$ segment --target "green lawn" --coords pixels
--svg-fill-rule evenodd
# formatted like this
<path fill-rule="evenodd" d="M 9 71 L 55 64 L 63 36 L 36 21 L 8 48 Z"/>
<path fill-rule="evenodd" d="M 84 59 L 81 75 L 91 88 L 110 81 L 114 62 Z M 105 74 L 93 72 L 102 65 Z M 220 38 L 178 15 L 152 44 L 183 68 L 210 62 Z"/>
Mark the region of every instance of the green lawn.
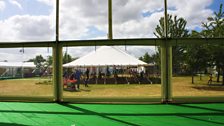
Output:
<path fill-rule="evenodd" d="M 153 97 L 157 97 L 161 96 L 161 84 L 90 84 L 88 88 L 81 84 L 79 92 L 62 91 L 64 96 L 73 97 Z M 42 79 L 38 78 L 31 78 L 27 79 L 18 79 L 0 80 L 0 95 L 3 96 L 53 96 L 53 92 L 54 88 L 52 83 L 48 83 L 49 79 L 43 78 Z M 173 96 L 224 96 L 224 86 L 219 85 L 215 84 L 211 86 L 207 85 L 208 77 L 204 76 L 200 81 L 199 77 L 195 77 L 195 84 L 191 84 L 191 77 L 173 77 L 173 84 L 172 86 Z"/>

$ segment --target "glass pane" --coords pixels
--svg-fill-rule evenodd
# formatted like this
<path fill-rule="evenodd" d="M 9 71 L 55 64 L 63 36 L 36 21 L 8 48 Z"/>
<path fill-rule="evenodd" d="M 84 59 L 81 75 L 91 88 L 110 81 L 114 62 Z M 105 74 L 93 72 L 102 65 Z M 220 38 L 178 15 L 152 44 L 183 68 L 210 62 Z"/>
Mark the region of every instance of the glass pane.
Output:
<path fill-rule="evenodd" d="M 172 19 L 173 20 L 169 20 L 168 27 L 169 25 L 169 37 L 180 38 L 185 37 L 204 38 L 209 38 L 218 37 L 216 38 L 224 37 L 224 35 L 221 29 L 224 29 L 223 23 L 219 23 L 222 22 L 224 9 L 223 8 L 221 12 L 219 15 L 219 11 L 221 3 L 223 4 L 223 0 L 202 0 L 198 1 L 192 0 L 181 0 L 181 2 L 178 0 L 168 0 L 168 12 L 169 16 L 168 19 Z"/>
<path fill-rule="evenodd" d="M 19 42 L 28 41 L 33 41 L 50 40 L 54 40 L 55 38 L 55 12 L 54 5 L 55 7 L 55 2 L 54 0 L 50 1 L 38 0 L 1 0 L 0 3 L 0 25 L 1 29 L 0 34 L 0 41 L 9 42 L 16 42 L 21 41 Z"/>
<path fill-rule="evenodd" d="M 70 40 L 68 39 L 77 40 L 98 39 L 106 39 L 107 37 L 107 17 L 108 5 L 107 0 L 61 0 L 60 3 L 60 39 L 63 40 Z"/>
<path fill-rule="evenodd" d="M 154 38 L 156 37 L 153 32 L 155 32 L 156 25 L 159 23 L 159 19 L 164 15 L 164 11 L 163 10 L 164 4 L 163 0 L 113 0 L 113 30 L 114 38 Z"/>
<path fill-rule="evenodd" d="M 161 97 L 160 63 L 160 59 L 157 51 L 155 51 L 156 47 L 152 46 L 144 46 L 146 47 L 138 46 L 118 46 L 99 46 L 95 47 L 64 47 L 63 50 L 64 53 L 63 58 L 63 74 L 63 97 L 87 97 L 91 98 L 98 97 L 108 98 L 112 97 L 116 97 L 120 98 L 125 97 Z"/>
<path fill-rule="evenodd" d="M 173 47 L 173 49 L 177 49 L 176 48 L 184 50 L 183 53 L 176 54 L 178 53 L 173 52 L 173 76 L 172 80 L 173 88 L 173 96 L 224 96 L 224 77 L 223 79 L 224 70 L 223 66 L 224 62 L 224 55 L 223 51 L 224 47 L 223 45 L 213 44 L 206 44 L 204 45 L 190 45 L 180 46 L 180 45 Z"/>
<path fill-rule="evenodd" d="M 3 96 L 53 96 L 53 92 L 52 71 L 52 48 L 5 48 L 0 50 L 0 95 Z"/>

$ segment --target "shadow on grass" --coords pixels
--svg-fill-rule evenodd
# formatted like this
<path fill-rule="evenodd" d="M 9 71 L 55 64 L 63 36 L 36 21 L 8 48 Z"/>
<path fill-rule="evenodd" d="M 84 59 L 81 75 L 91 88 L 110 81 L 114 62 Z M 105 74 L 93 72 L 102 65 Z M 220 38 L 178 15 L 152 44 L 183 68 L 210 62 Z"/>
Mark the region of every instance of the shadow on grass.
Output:
<path fill-rule="evenodd" d="M 20 124 L 12 123 L 1 123 L 0 121 L 0 126 L 29 126 L 27 125 Z"/>
<path fill-rule="evenodd" d="M 140 125 L 129 122 L 117 119 L 112 118 L 107 116 L 134 116 L 132 117 L 139 116 L 178 116 L 183 118 L 187 118 L 192 120 L 201 121 L 208 123 L 216 124 L 220 125 L 218 124 L 224 125 L 224 122 L 217 122 L 212 120 L 208 120 L 200 118 L 198 117 L 204 116 L 213 115 L 218 116 L 216 115 L 223 116 L 224 116 L 224 112 L 223 110 L 215 109 L 211 109 L 202 107 L 186 106 L 182 105 L 183 107 L 187 107 L 201 109 L 210 110 L 214 112 L 208 113 L 151 113 L 141 114 L 135 113 L 137 114 L 118 113 L 100 113 L 93 111 L 82 108 L 68 104 L 60 104 L 66 107 L 72 108 L 73 109 L 78 110 L 84 113 L 87 113 L 91 115 L 97 115 L 107 119 L 115 121 L 132 126 L 138 126 Z M 196 115 L 197 117 L 195 117 Z M 218 113 L 215 113 L 216 112 Z"/>
<path fill-rule="evenodd" d="M 87 113 L 89 115 L 96 115 L 106 119 L 112 120 L 118 122 L 132 126 L 140 126 L 140 125 L 125 121 L 118 119 L 113 118 L 106 115 L 107 114 L 100 113 L 93 111 L 81 108 L 81 107 L 74 106 L 69 104 L 60 104 L 63 106 L 77 110 L 82 111 L 80 112 Z"/>
<path fill-rule="evenodd" d="M 203 90 L 212 91 L 224 91 L 224 86 L 220 85 L 218 86 L 193 86 L 192 88 L 199 90 Z"/>
<path fill-rule="evenodd" d="M 90 89 L 80 89 L 80 91 L 88 92 L 92 92 L 91 91 Z"/>

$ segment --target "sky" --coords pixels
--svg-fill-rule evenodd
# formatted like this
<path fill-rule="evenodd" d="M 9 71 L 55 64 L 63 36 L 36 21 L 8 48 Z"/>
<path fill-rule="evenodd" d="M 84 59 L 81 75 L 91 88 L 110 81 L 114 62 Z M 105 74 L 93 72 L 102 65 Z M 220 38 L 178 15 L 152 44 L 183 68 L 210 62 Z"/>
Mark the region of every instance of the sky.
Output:
<path fill-rule="evenodd" d="M 55 40 L 55 0 L 0 0 L 0 42 L 31 41 Z M 75 40 L 98 39 L 107 39 L 108 24 L 107 15 L 108 17 L 107 8 L 107 0 L 60 0 L 60 29 L 59 40 Z M 163 0 L 113 0 L 113 38 L 155 38 L 153 32 L 159 20 L 163 15 Z M 218 10 L 220 3 L 223 3 L 223 0 L 168 0 L 168 13 L 182 17 L 187 20 L 187 30 L 196 30 L 200 31 L 202 29 L 201 22 L 205 22 L 207 17 L 213 15 L 213 12 Z M 35 55 L 40 54 L 45 56 L 49 55 L 49 51 L 46 52 L 47 48 L 36 48 L 26 49 L 24 54 L 19 53 L 20 48 L 15 49 L 0 49 L 0 61 L 4 60 L 13 61 L 26 60 L 35 57 Z M 155 48 L 156 47 L 143 47 L 128 47 L 127 51 L 137 57 L 141 56 L 146 52 L 153 53 Z M 82 56 L 95 49 L 95 47 L 80 47 L 78 48 L 68 48 L 67 51 L 76 57 Z M 124 46 L 119 48 L 124 49 Z"/>

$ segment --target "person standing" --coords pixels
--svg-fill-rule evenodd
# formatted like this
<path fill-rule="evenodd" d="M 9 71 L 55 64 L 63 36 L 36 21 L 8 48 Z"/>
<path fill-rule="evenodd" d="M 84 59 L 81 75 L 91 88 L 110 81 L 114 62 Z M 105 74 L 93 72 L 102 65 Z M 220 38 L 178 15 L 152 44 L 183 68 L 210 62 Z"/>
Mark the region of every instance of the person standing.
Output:
<path fill-rule="evenodd" d="M 85 74 L 86 77 L 85 82 L 85 87 L 88 87 L 89 75 L 89 68 L 87 68 Z"/>
<path fill-rule="evenodd" d="M 212 84 L 212 79 L 213 77 L 211 73 L 209 76 L 208 84 Z"/>
<path fill-rule="evenodd" d="M 75 77 L 74 77 L 77 81 L 77 90 L 81 89 L 80 88 L 80 84 L 81 72 L 77 69 L 75 73 Z"/>

